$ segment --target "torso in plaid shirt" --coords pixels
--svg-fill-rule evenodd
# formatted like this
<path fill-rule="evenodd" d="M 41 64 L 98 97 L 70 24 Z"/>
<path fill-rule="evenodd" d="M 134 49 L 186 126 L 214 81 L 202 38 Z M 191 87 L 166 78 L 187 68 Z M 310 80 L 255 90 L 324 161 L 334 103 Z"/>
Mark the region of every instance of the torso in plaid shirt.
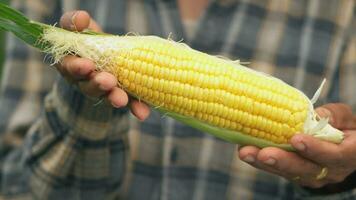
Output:
<path fill-rule="evenodd" d="M 318 199 L 323 198 L 288 182 L 284 179 L 255 169 L 239 160 L 236 154 L 236 146 L 197 131 L 153 112 L 145 122 L 137 122 L 126 109 L 115 109 L 104 104 L 95 105 L 96 101 L 86 98 L 76 88 L 60 78 L 56 79 L 57 71 L 48 65 L 48 59 L 12 37 L 8 37 L 7 58 L 0 99 L 0 122 L 1 194 L 3 198 L 16 199 L 128 199 L 136 200 L 227 199 Z M 355 2 L 351 0 L 313 0 L 307 1 L 279 0 L 262 1 L 252 0 L 212 0 L 202 16 L 194 26 L 189 26 L 180 19 L 177 2 L 173 0 L 82 0 L 30 0 L 13 0 L 13 6 L 20 8 L 33 19 L 55 24 L 64 10 L 81 9 L 87 10 L 107 32 L 119 34 L 134 32 L 157 35 L 167 38 L 170 33 L 175 40 L 182 39 L 193 48 L 212 54 L 221 55 L 250 62 L 248 66 L 278 77 L 302 90 L 311 98 L 323 78 L 329 80 L 318 103 L 335 102 L 344 102 L 356 108 L 356 69 Z M 356 189 L 328 196 L 337 199 L 356 199 Z"/>

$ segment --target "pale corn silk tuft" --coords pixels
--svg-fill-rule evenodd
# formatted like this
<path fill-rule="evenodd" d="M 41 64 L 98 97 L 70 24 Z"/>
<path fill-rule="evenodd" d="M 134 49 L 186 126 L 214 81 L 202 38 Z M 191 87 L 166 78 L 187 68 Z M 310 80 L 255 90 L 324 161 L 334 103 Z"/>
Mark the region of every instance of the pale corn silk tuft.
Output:
<path fill-rule="evenodd" d="M 232 61 L 227 59 L 209 55 L 192 49 L 184 43 L 176 42 L 171 39 L 166 40 L 155 36 L 137 36 L 91 35 L 74 33 L 53 28 L 48 28 L 42 38 L 43 42 L 49 42 L 52 46 L 45 51 L 53 55 L 55 62 L 59 62 L 63 57 L 69 54 L 77 55 L 94 61 L 99 71 L 106 71 L 115 75 L 118 79 L 120 86 L 134 96 L 153 106 L 207 123 L 214 126 L 239 132 L 279 144 L 286 144 L 293 135 L 298 132 L 303 132 L 325 140 L 337 143 L 341 142 L 343 138 L 343 133 L 329 125 L 327 119 L 318 119 L 313 106 L 321 91 L 324 81 L 311 100 L 302 92 L 290 86 L 278 79 L 242 66 L 238 61 Z M 172 77 L 171 71 L 163 70 L 168 67 L 178 70 L 192 70 L 187 74 L 181 73 L 178 78 Z M 169 85 L 165 85 L 166 81 L 174 81 L 169 84 L 178 83 L 173 92 Z M 247 87 L 241 89 L 239 85 L 243 85 Z M 201 68 L 195 67 L 199 63 Z M 243 78 L 249 76 L 249 80 Z M 262 110 L 268 111 L 262 114 Z M 235 92 L 233 87 L 237 87 Z M 186 93 L 182 91 L 190 91 Z"/>

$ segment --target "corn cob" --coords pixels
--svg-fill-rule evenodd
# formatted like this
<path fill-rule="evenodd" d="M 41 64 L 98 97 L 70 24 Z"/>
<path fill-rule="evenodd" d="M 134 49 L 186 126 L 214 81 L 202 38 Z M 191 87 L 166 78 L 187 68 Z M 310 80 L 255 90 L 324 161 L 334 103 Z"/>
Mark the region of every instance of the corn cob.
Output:
<path fill-rule="evenodd" d="M 290 150 L 289 139 L 298 132 L 303 132 L 337 144 L 342 141 L 343 136 L 342 132 L 330 126 L 325 119 L 317 120 L 313 107 L 313 102 L 300 91 L 278 79 L 252 70 L 242 65 L 237 61 L 231 61 L 194 50 L 183 44 L 153 36 L 118 36 L 106 34 L 97 34 L 92 32 L 76 33 L 45 25 L 27 21 L 41 31 L 36 43 L 31 43 L 44 51 L 53 55 L 56 63 L 60 61 L 63 57 L 69 54 L 73 54 L 93 60 L 96 64 L 98 71 L 108 71 L 117 77 L 120 86 L 131 95 L 147 103 L 167 115 L 203 131 L 213 134 L 228 141 L 245 145 L 249 144 L 261 147 L 270 146 L 276 146 Z"/>

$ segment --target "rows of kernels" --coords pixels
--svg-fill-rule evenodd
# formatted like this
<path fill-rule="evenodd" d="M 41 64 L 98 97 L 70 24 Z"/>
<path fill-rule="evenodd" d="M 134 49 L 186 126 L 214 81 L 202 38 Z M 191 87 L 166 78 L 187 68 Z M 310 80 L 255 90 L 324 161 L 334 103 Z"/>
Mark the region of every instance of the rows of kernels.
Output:
<path fill-rule="evenodd" d="M 178 76 L 174 74 L 173 79 L 178 78 L 178 81 L 188 82 L 183 85 L 171 80 L 169 84 L 165 84 L 172 77 L 170 71 L 166 70 L 166 66 L 160 66 L 149 64 L 145 64 L 139 56 L 136 61 L 122 62 L 132 66 L 123 66 L 130 68 L 134 71 L 139 70 L 139 73 L 144 68 L 149 75 L 137 73 L 122 73 L 125 75 L 120 79 L 130 79 L 130 81 L 120 81 L 127 82 L 125 86 L 137 93 L 143 99 L 153 103 L 155 105 L 167 105 L 167 108 L 176 112 L 185 113 L 202 120 L 207 121 L 215 125 L 240 131 L 250 132 L 252 134 L 253 130 L 257 130 L 260 138 L 269 138 L 273 132 L 281 134 L 284 131 L 294 129 L 289 127 L 281 129 L 282 125 L 265 118 L 257 117 L 255 115 L 266 110 L 264 107 L 259 109 L 258 106 L 250 113 L 234 109 L 233 113 L 237 113 L 237 116 L 231 113 L 228 117 L 225 107 L 219 104 L 221 100 L 225 103 L 226 96 L 230 99 L 228 105 L 229 107 L 240 106 L 240 104 L 233 101 L 233 96 L 242 98 L 242 101 L 248 99 L 247 102 L 256 102 L 243 96 L 233 95 L 228 92 L 219 90 L 207 89 L 200 89 L 190 86 L 197 79 L 187 78 L 178 71 Z M 204 75 L 197 76 L 203 79 L 203 86 L 209 86 L 209 88 L 214 88 L 219 86 L 219 80 L 213 81 L 213 85 L 208 84 L 210 80 Z M 262 105 L 266 105 L 272 112 L 265 112 L 265 114 L 273 113 L 274 108 L 265 103 L 257 102 Z M 210 101 L 218 101 L 219 103 L 208 103 L 200 102 L 205 98 Z M 201 105 L 199 109 L 191 109 L 199 106 L 193 106 L 192 101 L 195 97 L 201 101 L 195 100 L 194 105 Z M 252 104 L 247 107 L 242 106 L 244 111 L 250 111 Z M 215 93 L 219 93 L 223 97 L 219 98 L 213 98 Z M 277 115 L 282 116 L 291 115 L 288 111 Z M 230 81 L 227 85 L 236 85 L 240 83 Z M 232 118 L 239 118 L 240 121 L 234 122 Z M 266 132 L 270 129 L 272 133 L 268 134 Z M 229 74 L 223 73 L 220 69 L 219 74 Z M 185 97 L 180 96 L 176 97 L 175 95 L 185 95 Z M 165 61 L 159 64 L 167 64 Z M 142 53 L 138 55 L 145 57 Z M 258 128 L 263 128 L 264 130 L 258 130 Z M 142 64 L 144 67 L 137 67 Z M 214 113 L 212 114 L 203 114 L 205 113 Z M 160 77 L 157 79 L 152 77 Z M 173 66 L 168 67 L 173 69 Z M 248 96 L 250 94 L 244 94 Z M 191 65 L 196 66 L 197 64 Z"/>
<path fill-rule="evenodd" d="M 175 104 L 176 105 L 172 104 L 175 102 L 166 101 L 171 99 L 167 97 L 167 94 L 165 98 L 165 93 L 160 93 L 157 91 L 151 91 L 153 90 L 148 88 L 146 96 L 144 92 L 143 93 L 142 98 L 145 99 L 145 96 L 153 99 L 153 104 L 158 105 L 162 104 L 162 102 L 169 105 L 171 104 L 179 108 L 183 106 L 183 102 L 185 103 L 187 111 L 191 109 L 191 104 L 189 99 L 182 98 L 181 96 L 176 97 L 179 98 Z M 226 115 L 226 111 L 218 113 L 223 110 L 218 106 L 222 106 L 211 103 L 207 107 L 207 111 L 210 115 L 211 116 L 224 114 Z M 252 117 L 246 112 L 235 111 L 234 113 L 235 113 L 243 116 L 239 116 L 242 125 L 245 126 L 249 126 L 256 127 L 252 125 L 251 126 L 251 121 L 248 117 Z M 260 124 L 260 128 L 267 130 L 273 130 L 272 126 L 270 121 L 263 119 L 261 119 L 261 121 L 256 123 L 256 124 Z M 214 118 L 209 118 L 209 122 L 215 125 L 222 125 L 220 121 L 221 121 L 220 118 L 216 118 L 215 120 L 211 120 Z M 134 88 L 135 84 L 130 84 L 130 85 L 129 89 L 134 90 Z M 151 82 L 153 82 L 155 82 L 153 78 L 152 78 Z M 137 94 L 139 89 L 139 87 L 135 87 L 137 88 Z M 152 86 L 153 88 L 155 84 L 153 83 Z M 180 92 L 178 95 L 182 95 Z M 256 120 L 251 119 L 254 121 Z"/>
<path fill-rule="evenodd" d="M 224 75 L 231 75 L 233 79 L 237 80 L 244 75 L 248 74 L 247 78 L 244 81 L 248 83 L 278 94 L 282 93 L 286 96 L 293 99 L 298 100 L 305 101 L 306 99 L 297 91 L 293 89 L 289 86 L 284 84 L 282 85 L 280 84 L 280 80 L 275 79 L 268 77 L 262 76 L 256 73 L 251 73 L 250 70 L 233 70 L 236 66 L 232 66 L 231 62 L 220 59 L 216 59 L 215 57 L 209 56 L 203 53 L 197 52 L 192 55 L 190 51 L 186 48 L 178 44 L 174 43 L 167 42 L 163 42 L 159 39 L 154 38 L 152 41 L 148 40 L 137 41 L 140 46 L 145 46 L 144 50 L 151 50 L 152 53 L 157 52 L 157 46 L 159 43 L 161 46 L 158 50 L 161 54 L 169 56 L 173 61 L 173 63 L 179 58 L 179 60 L 190 59 L 188 60 L 203 61 L 206 63 L 210 63 L 210 65 L 204 65 L 208 68 L 203 68 L 198 65 L 192 70 L 205 73 L 214 73 L 210 75 L 221 75 L 222 71 Z M 217 70 L 216 69 L 212 70 L 205 70 L 213 66 L 219 66 Z M 265 84 L 264 81 L 269 78 L 269 84 Z M 197 62 L 187 62 L 189 63 L 193 63 L 197 64 Z M 173 67 L 177 67 L 177 65 L 172 64 Z M 236 71 L 240 75 L 236 76 Z M 142 53 L 145 51 L 138 50 Z M 187 64 L 180 66 L 188 66 Z M 263 81 L 255 80 L 259 79 Z"/>
<path fill-rule="evenodd" d="M 170 94 L 166 94 L 158 91 L 152 92 L 148 88 L 147 95 L 143 94 L 143 99 L 145 95 L 146 96 L 152 96 L 152 103 L 158 105 L 164 103 L 164 105 L 169 105 L 168 109 L 178 112 L 183 113 L 190 111 L 189 115 L 196 118 L 201 119 L 204 117 L 201 115 L 197 115 L 195 111 L 202 111 L 206 110 L 208 121 L 214 125 L 221 126 L 228 128 L 231 128 L 231 124 L 230 119 L 226 119 L 226 114 L 230 112 L 228 108 L 218 104 L 211 103 L 208 105 L 204 102 L 200 102 L 194 99 L 194 100 L 180 96 L 176 97 L 177 101 L 174 101 Z M 244 128 L 249 126 L 256 129 L 260 128 L 264 130 L 269 130 L 273 133 L 274 132 L 278 133 L 281 128 L 281 125 L 273 121 L 260 118 L 258 118 L 246 112 L 237 111 L 233 111 L 232 117 L 236 118 L 234 114 L 238 115 L 239 120 Z M 197 105 L 205 106 L 205 109 L 201 107 L 199 109 Z M 192 105 L 192 101 L 195 101 L 195 106 Z M 131 85 L 130 90 L 134 84 L 129 84 Z M 141 87 L 136 87 L 138 92 L 138 88 L 142 88 Z M 186 109 L 182 109 L 183 106 Z M 242 131 L 241 129 L 238 131 Z"/>
<path fill-rule="evenodd" d="M 246 80 L 251 77 L 253 77 L 253 75 L 248 75 L 244 74 L 240 76 L 245 76 L 239 80 L 243 83 L 240 83 L 240 85 L 234 85 L 232 89 L 237 93 L 243 91 L 249 96 L 251 95 L 255 98 L 260 99 L 267 103 L 276 103 L 277 107 L 282 107 L 287 109 L 291 109 L 295 111 L 299 111 L 305 109 L 305 105 L 307 105 L 302 101 L 304 103 L 299 103 L 300 99 L 296 99 L 297 105 L 290 104 L 291 100 L 289 98 L 275 92 L 272 92 L 272 90 L 266 90 L 268 89 L 263 90 L 259 89 L 256 85 L 256 84 L 265 85 L 269 85 L 267 84 L 266 84 L 266 80 L 262 80 L 261 78 L 257 79 L 253 82 L 255 84 L 253 84 Z M 279 89 L 283 90 L 282 89 L 280 85 L 276 85 L 274 88 L 278 90 Z M 258 90 L 260 92 L 254 92 L 254 90 Z M 294 90 L 290 88 L 291 93 Z M 306 103 L 305 99 L 304 98 L 305 103 Z"/>
<path fill-rule="evenodd" d="M 191 72 L 190 75 L 192 74 L 195 76 L 188 76 L 189 72 L 180 70 L 168 69 L 163 67 L 159 67 L 151 64 L 146 64 L 143 62 L 136 62 L 130 61 L 127 63 L 131 66 L 139 64 L 143 65 L 144 70 L 142 72 L 151 77 L 155 77 L 160 78 L 165 77 L 171 80 L 176 81 L 179 83 L 184 83 L 191 84 L 198 87 L 215 89 L 217 88 L 221 88 L 219 84 L 227 80 L 222 77 L 213 77 L 200 73 L 195 72 Z M 269 104 L 276 102 L 280 102 L 279 105 L 277 103 L 276 107 L 283 106 L 288 108 L 286 104 L 283 103 L 288 101 L 282 98 L 284 97 L 278 97 L 273 94 L 269 94 L 268 91 L 263 91 L 262 90 L 260 94 L 255 87 L 251 90 L 250 86 L 242 83 L 237 85 L 236 82 L 228 81 L 230 82 L 226 84 L 232 85 L 237 87 L 232 87 L 232 91 L 236 94 L 240 94 L 248 96 L 261 100 Z M 232 105 L 241 105 L 239 104 L 234 104 L 232 101 Z M 222 99 L 226 99 L 226 96 L 223 96 Z M 275 115 L 280 116 L 289 117 L 283 115 Z M 197 77 L 196 79 L 192 79 L 192 77 Z M 218 89 L 217 92 L 221 92 Z"/>
<path fill-rule="evenodd" d="M 290 86 L 285 84 L 281 84 L 281 81 L 272 77 L 265 76 L 259 73 L 252 72 L 251 70 L 242 68 L 243 69 L 232 71 L 234 72 L 230 73 L 232 78 L 256 87 L 265 90 L 269 91 L 278 95 L 284 96 L 288 98 L 289 99 L 291 99 L 299 101 L 305 101 L 306 99 L 300 92 L 294 89 Z M 268 84 L 265 84 L 265 83 L 268 78 Z M 242 67 L 244 66 L 239 66 Z"/>

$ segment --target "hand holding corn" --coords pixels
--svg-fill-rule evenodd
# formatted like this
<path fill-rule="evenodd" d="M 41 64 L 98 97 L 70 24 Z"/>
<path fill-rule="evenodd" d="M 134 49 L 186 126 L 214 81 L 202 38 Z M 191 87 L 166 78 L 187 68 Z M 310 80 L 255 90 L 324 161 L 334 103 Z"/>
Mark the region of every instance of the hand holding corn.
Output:
<path fill-rule="evenodd" d="M 95 63 L 87 58 L 80 58 L 74 55 L 67 55 L 57 66 L 57 68 L 62 75 L 71 82 L 78 85 L 79 89 L 85 94 L 91 97 L 105 97 L 110 104 L 117 108 L 119 108 L 127 105 L 129 101 L 129 98 L 126 92 L 117 86 L 117 80 L 115 76 L 107 72 L 95 72 Z M 101 33 L 101 29 L 93 19 L 91 19 L 88 13 L 84 11 L 76 11 L 65 13 L 60 20 L 60 26 L 70 31 L 81 31 L 85 29 L 90 29 Z M 145 103 L 132 99 L 130 105 L 132 113 L 140 120 L 144 120 L 148 115 L 150 110 Z"/>
<path fill-rule="evenodd" d="M 351 180 L 352 178 L 348 176 L 356 170 L 356 158 L 354 155 L 356 151 L 356 116 L 352 114 L 351 108 L 347 104 L 337 104 L 327 104 L 316 109 L 319 115 L 323 117 L 329 117 L 332 125 L 337 128 L 344 131 L 345 135 L 344 141 L 338 145 L 320 140 L 305 134 L 299 134 L 292 137 L 291 140 L 292 145 L 297 149 L 297 153 L 284 151 L 278 148 L 270 147 L 262 149 L 252 146 L 246 146 L 239 149 L 239 157 L 246 162 L 255 167 L 280 176 L 304 186 L 312 188 L 318 188 L 325 187 L 330 191 L 335 191 L 339 186 L 335 183 L 339 183 L 347 179 Z M 327 173 L 321 178 L 317 176 L 322 174 L 323 169 L 327 169 Z"/>
<path fill-rule="evenodd" d="M 302 132 L 323 140 L 339 144 L 343 139 L 343 133 L 330 125 L 327 118 L 319 118 L 314 111 L 313 105 L 321 91 L 319 89 L 311 100 L 300 91 L 278 79 L 252 70 L 235 61 L 224 59 L 191 49 L 187 45 L 153 36 L 118 36 L 90 31 L 78 32 L 71 32 L 55 27 L 31 21 L 20 13 L 0 3 L 0 28 L 10 31 L 29 44 L 53 56 L 56 63 L 62 62 L 59 70 L 64 74 L 73 76 L 77 65 L 72 63 L 86 63 L 90 66 L 83 70 L 87 83 L 81 86 L 82 90 L 88 94 L 108 93 L 108 99 L 114 103 L 120 99 L 123 106 L 127 102 L 124 90 L 132 96 L 148 104 L 164 114 L 193 127 L 233 143 L 263 147 L 273 146 L 289 150 L 293 150 L 289 143 L 290 138 L 298 132 Z M 119 87 L 114 86 L 116 77 Z M 146 117 L 148 112 L 145 106 L 140 107 L 146 110 Z M 94 63 L 96 72 L 92 72 Z M 105 81 L 109 85 L 102 85 Z M 92 27 L 96 24 L 92 21 Z M 80 59 L 72 56 L 80 56 Z"/>

